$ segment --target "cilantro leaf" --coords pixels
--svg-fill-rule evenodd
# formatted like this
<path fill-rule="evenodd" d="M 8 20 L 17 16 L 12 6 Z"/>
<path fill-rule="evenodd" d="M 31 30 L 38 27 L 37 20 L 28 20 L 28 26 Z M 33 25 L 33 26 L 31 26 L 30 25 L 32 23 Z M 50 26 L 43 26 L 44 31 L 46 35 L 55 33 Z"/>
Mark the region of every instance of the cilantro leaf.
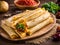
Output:
<path fill-rule="evenodd" d="M 23 23 L 17 23 L 16 25 L 16 29 L 19 29 L 24 30 L 25 28 Z"/>
<path fill-rule="evenodd" d="M 43 7 L 50 12 L 53 12 L 51 13 L 56 14 L 59 9 L 60 11 L 60 7 L 58 6 L 59 5 L 53 2 L 49 2 L 42 5 L 42 7 Z"/>

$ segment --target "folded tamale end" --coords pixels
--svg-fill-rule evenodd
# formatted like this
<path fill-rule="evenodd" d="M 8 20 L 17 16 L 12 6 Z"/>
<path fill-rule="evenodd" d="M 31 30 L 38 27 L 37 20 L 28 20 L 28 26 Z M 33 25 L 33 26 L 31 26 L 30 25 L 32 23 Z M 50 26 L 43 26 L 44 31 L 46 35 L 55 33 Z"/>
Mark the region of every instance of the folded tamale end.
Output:
<path fill-rule="evenodd" d="M 27 35 L 28 36 L 32 35 L 32 32 L 28 32 L 26 33 Z"/>
<path fill-rule="evenodd" d="M 20 38 L 22 38 L 26 37 L 26 33 L 25 32 L 21 32 L 17 30 L 15 30 L 17 34 L 18 34 Z"/>
<path fill-rule="evenodd" d="M 19 36 L 15 35 L 11 35 L 10 38 L 12 39 L 16 39 L 21 38 Z"/>
<path fill-rule="evenodd" d="M 21 34 L 20 32 L 20 37 L 22 38 L 26 37 L 26 33 L 22 32 Z"/>
<path fill-rule="evenodd" d="M 29 30 L 27 30 L 27 34 L 26 32 L 27 36 L 33 35 L 31 34 L 33 33 Z"/>
<path fill-rule="evenodd" d="M 11 39 L 15 39 L 19 37 L 13 30 L 13 29 L 8 26 L 3 22 L 2 21 L 1 26 L 7 34 L 8 34 Z"/>
<path fill-rule="evenodd" d="M 52 17 L 48 17 L 50 18 L 50 23 L 53 23 L 54 19 Z"/>

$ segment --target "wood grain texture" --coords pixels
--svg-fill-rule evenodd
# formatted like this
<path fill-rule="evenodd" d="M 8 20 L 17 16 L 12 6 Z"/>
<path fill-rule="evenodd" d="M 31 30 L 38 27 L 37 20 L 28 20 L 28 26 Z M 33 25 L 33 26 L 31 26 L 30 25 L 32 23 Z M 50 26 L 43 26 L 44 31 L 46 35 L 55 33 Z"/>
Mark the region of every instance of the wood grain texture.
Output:
<path fill-rule="evenodd" d="M 53 23 L 50 24 L 41 29 L 30 36 L 24 37 L 26 38 L 18 39 L 10 39 L 8 35 L 3 31 L 5 30 L 0 29 L 1 32 L 0 35 L 5 38 L 9 40 L 15 41 L 22 40 L 32 39 L 33 38 L 38 37 L 48 32 L 54 27 L 56 23 L 56 19 L 54 15 L 52 13 L 51 16 L 54 20 Z M 7 28 L 8 28 L 8 27 L 7 26 Z"/>

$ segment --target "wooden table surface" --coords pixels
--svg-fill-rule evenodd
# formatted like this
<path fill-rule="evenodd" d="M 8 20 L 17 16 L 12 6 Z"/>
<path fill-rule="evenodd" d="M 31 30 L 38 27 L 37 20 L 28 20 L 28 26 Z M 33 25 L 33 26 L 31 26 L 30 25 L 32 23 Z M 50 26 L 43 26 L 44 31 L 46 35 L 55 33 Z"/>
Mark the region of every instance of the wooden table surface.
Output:
<path fill-rule="evenodd" d="M 15 42 L 7 40 L 0 36 L 0 45 L 60 45 L 60 42 L 53 42 L 51 39 L 46 42 L 42 44 L 25 44 L 25 42 L 23 41 L 19 41 Z M 11 15 L 18 13 L 20 13 L 20 11 L 19 10 L 12 6 L 14 5 L 11 6 L 12 5 L 10 5 L 10 10 L 6 13 L 4 13 L 2 14 L 1 12 L 0 16 L 0 20 L 6 18 L 4 15 L 8 14 Z M 56 0 L 40 0 L 41 2 L 41 4 L 49 1 L 53 1 L 56 2 Z M 13 1 L 12 0 L 5 0 L 10 4 L 14 4 L 13 3 Z M 15 9 L 16 9 L 16 10 L 15 10 Z M 17 12 L 16 11 L 17 10 Z"/>

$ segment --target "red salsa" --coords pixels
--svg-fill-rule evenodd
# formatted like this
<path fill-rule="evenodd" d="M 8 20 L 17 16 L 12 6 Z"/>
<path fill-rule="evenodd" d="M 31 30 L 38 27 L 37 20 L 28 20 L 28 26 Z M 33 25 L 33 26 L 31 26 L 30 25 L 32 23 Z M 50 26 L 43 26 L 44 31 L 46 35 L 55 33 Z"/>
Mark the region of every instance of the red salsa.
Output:
<path fill-rule="evenodd" d="M 20 5 L 24 5 L 31 6 L 36 5 L 38 3 L 34 0 L 18 0 L 16 3 Z"/>

